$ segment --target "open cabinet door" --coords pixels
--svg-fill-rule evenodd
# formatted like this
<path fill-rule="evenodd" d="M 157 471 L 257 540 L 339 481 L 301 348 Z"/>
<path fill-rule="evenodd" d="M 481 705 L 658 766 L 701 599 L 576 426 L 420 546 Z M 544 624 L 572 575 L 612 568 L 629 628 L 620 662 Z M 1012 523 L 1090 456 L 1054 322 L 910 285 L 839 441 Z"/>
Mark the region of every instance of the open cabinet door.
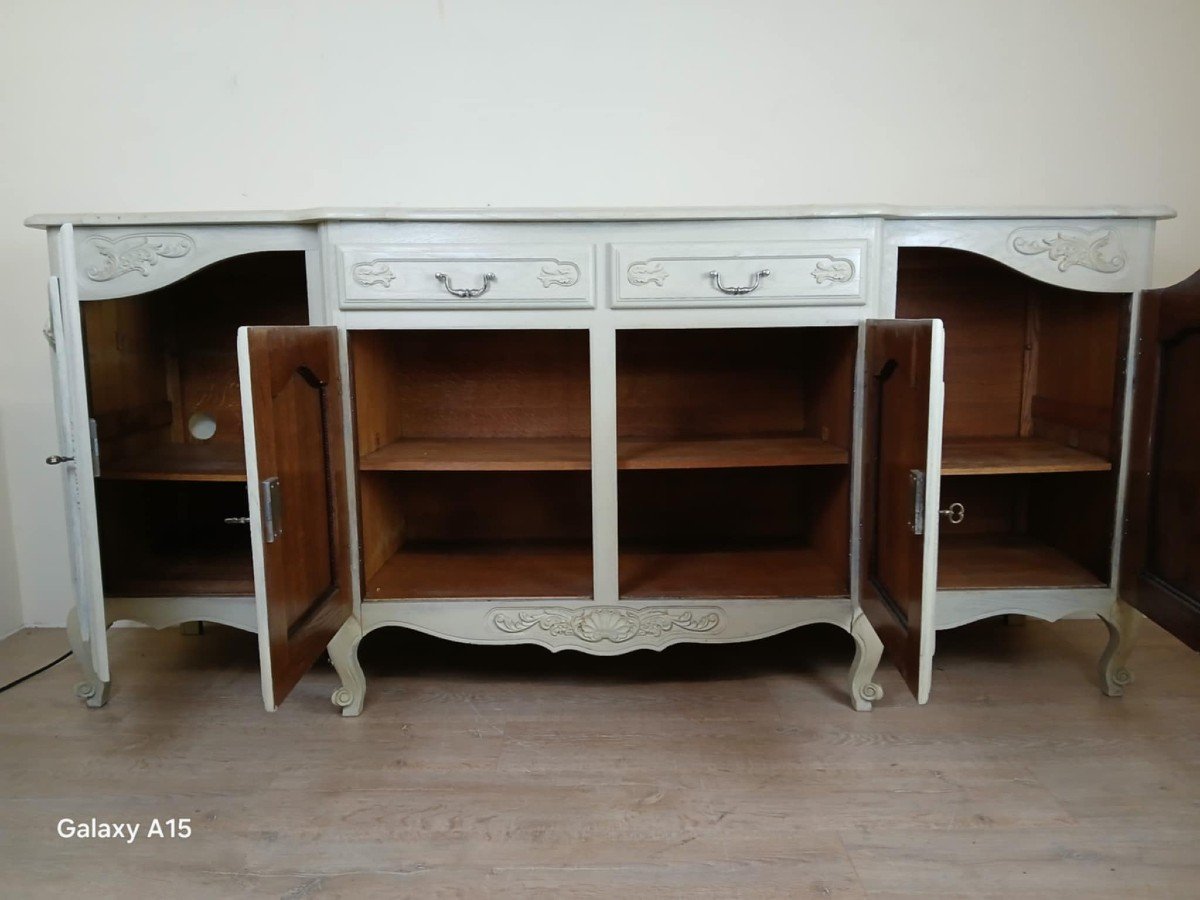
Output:
<path fill-rule="evenodd" d="M 882 641 L 888 655 L 920 703 L 928 701 L 934 646 L 934 601 L 936 589 L 938 504 L 940 492 L 944 335 L 940 320 L 879 320 L 864 323 L 864 384 L 860 569 L 861 607 Z"/>
<path fill-rule="evenodd" d="M 331 638 L 352 613 L 342 407 L 337 333 L 334 327 L 242 327 L 238 333 L 238 351 L 246 446 L 250 517 L 264 704 L 273 711 L 326 648 Z"/>
<path fill-rule="evenodd" d="M 68 636 L 73 653 L 85 676 L 76 686 L 76 694 L 91 707 L 102 707 L 107 701 L 110 679 L 107 640 L 107 623 L 100 563 L 98 522 L 94 481 L 96 474 L 87 392 L 87 378 L 82 318 L 79 306 L 73 228 L 69 223 L 60 228 L 53 248 L 59 275 L 49 280 L 49 302 L 59 446 L 58 452 L 46 460 L 62 470 L 72 576 L 76 599 L 68 618 Z"/>
<path fill-rule="evenodd" d="M 1200 271 L 1176 286 L 1142 293 L 1134 387 L 1129 470 L 1120 583 L 1121 597 L 1195 650 L 1200 651 Z"/>

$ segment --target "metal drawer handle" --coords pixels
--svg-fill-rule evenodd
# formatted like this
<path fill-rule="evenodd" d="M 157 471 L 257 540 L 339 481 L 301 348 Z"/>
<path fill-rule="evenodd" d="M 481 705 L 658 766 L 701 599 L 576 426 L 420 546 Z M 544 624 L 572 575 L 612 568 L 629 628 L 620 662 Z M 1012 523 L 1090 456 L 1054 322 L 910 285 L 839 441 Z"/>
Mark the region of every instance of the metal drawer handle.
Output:
<path fill-rule="evenodd" d="M 47 465 L 56 466 L 66 462 L 74 461 L 74 457 L 55 455 L 46 457 L 45 462 Z"/>
<path fill-rule="evenodd" d="M 440 272 L 434 276 L 444 287 L 448 293 L 460 298 L 478 298 L 487 292 L 492 282 L 497 281 L 497 276 L 490 272 L 484 274 L 482 287 L 473 289 L 463 288 L 456 289 L 452 285 L 449 276 Z"/>
<path fill-rule="evenodd" d="M 223 520 L 224 524 L 233 525 L 245 525 L 250 524 L 250 517 L 237 516 L 235 517 L 225 517 Z"/>
<path fill-rule="evenodd" d="M 955 525 L 961 524 L 965 518 L 965 508 L 963 504 L 959 502 L 951 503 L 947 509 L 939 511 L 939 515 L 947 520 L 950 524 Z"/>
<path fill-rule="evenodd" d="M 764 269 L 752 274 L 749 285 L 729 287 L 722 284 L 720 273 L 714 270 L 707 273 L 716 289 L 727 295 L 743 295 L 751 293 L 759 287 L 761 278 L 768 277 L 771 273 L 769 269 Z"/>

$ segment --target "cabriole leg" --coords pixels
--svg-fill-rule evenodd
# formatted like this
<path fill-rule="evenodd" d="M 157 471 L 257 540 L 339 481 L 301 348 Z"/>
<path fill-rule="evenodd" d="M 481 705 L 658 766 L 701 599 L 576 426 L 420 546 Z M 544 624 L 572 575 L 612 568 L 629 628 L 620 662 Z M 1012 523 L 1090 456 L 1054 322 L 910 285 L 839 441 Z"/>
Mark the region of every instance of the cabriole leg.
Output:
<path fill-rule="evenodd" d="M 1099 668 L 1102 691 L 1108 696 L 1123 696 L 1124 688 L 1135 680 L 1126 665 L 1137 637 L 1143 616 L 1122 600 L 1117 599 L 1108 612 L 1099 614 L 1109 631 L 1109 641 L 1100 659 Z"/>
<path fill-rule="evenodd" d="M 856 651 L 850 672 L 850 694 L 853 708 L 859 711 L 870 711 L 874 702 L 880 700 L 884 694 L 882 688 L 872 680 L 880 661 L 883 650 L 883 645 L 865 615 L 859 610 L 853 614 L 849 630 L 856 644 Z"/>
<path fill-rule="evenodd" d="M 365 694 L 365 676 L 359 663 L 357 655 L 358 646 L 363 636 L 361 624 L 357 618 L 351 617 L 342 626 L 329 643 L 328 648 L 330 659 L 342 682 L 341 686 L 333 692 L 331 699 L 334 704 L 341 708 L 343 716 L 356 716 L 361 713 Z"/>
<path fill-rule="evenodd" d="M 73 655 L 84 674 L 84 679 L 76 684 L 75 689 L 76 696 L 85 701 L 90 708 L 101 708 L 107 703 L 109 692 L 110 682 L 101 681 L 92 666 L 90 646 L 82 637 L 77 611 L 73 607 L 67 617 L 67 636 Z"/>

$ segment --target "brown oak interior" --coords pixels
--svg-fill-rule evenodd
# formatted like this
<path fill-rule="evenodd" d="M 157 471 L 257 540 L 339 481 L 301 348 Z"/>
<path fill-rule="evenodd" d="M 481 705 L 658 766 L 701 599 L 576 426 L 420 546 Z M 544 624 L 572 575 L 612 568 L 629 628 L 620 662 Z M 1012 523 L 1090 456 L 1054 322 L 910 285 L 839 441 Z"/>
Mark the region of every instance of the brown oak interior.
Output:
<path fill-rule="evenodd" d="M 342 380 L 338 332 L 334 326 L 284 327 L 257 326 L 245 329 L 243 377 L 249 386 L 257 477 L 275 485 L 269 520 L 264 510 L 264 538 L 261 548 L 263 592 L 258 598 L 260 633 L 265 632 L 274 704 L 280 704 L 326 648 L 352 611 L 352 592 Z"/>
<path fill-rule="evenodd" d="M 365 600 L 437 599 L 588 598 L 592 593 L 590 473 L 586 472 L 361 472 L 359 482 Z"/>
<path fill-rule="evenodd" d="M 1135 374 L 1129 484 L 1126 511 L 1126 543 L 1122 554 L 1120 586 L 1122 597 L 1193 649 L 1200 651 L 1200 504 L 1200 464 L 1196 446 L 1200 443 L 1200 411 L 1195 392 L 1200 380 L 1200 272 L 1174 286 L 1143 292 L 1139 325 L 1139 352 Z"/>
<path fill-rule="evenodd" d="M 898 318 L 941 318 L 946 340 L 942 508 L 959 501 L 966 507 L 966 520 L 961 526 L 942 521 L 939 557 L 940 588 L 1052 587 L 1108 584 L 1110 573 L 1129 309 L 1129 295 L 1075 291 L 1038 282 L 996 262 L 971 253 L 946 249 L 902 248 L 897 285 Z"/>
<path fill-rule="evenodd" d="M 556 331 L 416 330 L 355 332 L 350 337 L 360 469 L 366 471 L 510 471 L 585 470 L 590 468 L 590 425 L 588 333 L 584 330 Z"/>
<path fill-rule="evenodd" d="M 127 482 L 98 480 L 96 493 L 104 590 L 106 595 L 122 597 L 252 595 L 254 591 L 249 539 L 246 526 L 225 524 L 224 518 L 247 516 L 247 497 L 244 484 L 212 484 L 170 481 Z"/>
<path fill-rule="evenodd" d="M 922 644 L 929 622 L 924 564 L 926 533 L 913 529 L 915 490 L 911 472 L 924 469 L 928 462 L 930 410 L 935 384 L 934 367 L 937 329 L 934 321 L 868 320 L 865 326 L 861 476 L 862 541 L 858 556 L 862 610 L 877 632 L 885 650 L 915 696 L 922 700 L 928 689 L 922 662 Z"/>
<path fill-rule="evenodd" d="M 589 348 L 587 331 L 462 331 L 356 331 L 350 338 L 357 431 L 363 568 L 366 599 L 582 599 L 592 595 Z"/>
<path fill-rule="evenodd" d="M 246 475 L 236 347 L 237 327 L 247 324 L 303 324 L 307 319 L 306 273 L 303 252 L 263 252 L 223 260 L 163 289 L 130 297 L 82 303 L 89 410 L 95 420 L 100 452 L 97 500 L 103 577 L 107 593 L 131 596 L 206 595 L 253 594 L 249 535 L 245 525 L 226 525 L 224 518 L 246 516 Z M 188 422 L 197 413 L 210 417 L 217 427 L 211 438 L 202 441 L 190 434 Z"/>
<path fill-rule="evenodd" d="M 857 332 L 854 328 L 785 329 L 628 330 L 617 333 L 620 592 L 623 598 L 780 598 L 846 596 L 849 590 L 849 470 Z"/>

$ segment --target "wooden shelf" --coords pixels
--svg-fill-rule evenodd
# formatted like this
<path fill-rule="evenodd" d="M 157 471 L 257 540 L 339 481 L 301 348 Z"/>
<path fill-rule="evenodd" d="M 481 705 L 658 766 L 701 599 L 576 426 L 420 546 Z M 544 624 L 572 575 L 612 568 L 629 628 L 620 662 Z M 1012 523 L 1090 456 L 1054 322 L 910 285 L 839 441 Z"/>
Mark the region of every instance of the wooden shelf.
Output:
<path fill-rule="evenodd" d="M 948 439 L 944 442 L 941 471 L 944 476 L 1021 474 L 1110 471 L 1112 466 L 1110 461 L 1088 453 L 1043 439 L 1027 437 L 1023 438 L 986 438 Z"/>
<path fill-rule="evenodd" d="M 681 598 L 700 599 L 767 599 L 847 596 L 849 589 L 845 574 L 840 574 L 813 549 L 800 547 L 752 547 L 742 548 L 680 548 L 676 549 L 630 548 L 621 550 L 619 565 L 620 596 L 625 599 Z"/>
<path fill-rule="evenodd" d="M 585 438 L 451 438 L 447 439 L 407 439 L 395 441 L 361 457 L 359 467 L 361 471 L 576 471 L 590 469 L 590 441 Z"/>
<path fill-rule="evenodd" d="M 518 599 L 543 600 L 588 599 L 592 596 L 592 550 L 587 544 L 570 545 L 534 543 L 514 544 L 444 544 L 408 545 L 392 556 L 367 582 L 365 600 Z"/>
<path fill-rule="evenodd" d="M 761 437 L 727 438 L 656 439 L 628 438 L 620 440 L 618 450 L 618 468 L 627 470 L 644 469 L 693 469 L 846 465 L 849 459 L 848 451 L 831 443 L 804 436 L 765 436 Z"/>
<path fill-rule="evenodd" d="M 1102 587 L 1106 584 L 1092 572 L 1058 550 L 1029 537 L 1016 535 L 956 535 L 943 532 L 939 540 L 938 587 L 945 590 Z"/>
<path fill-rule="evenodd" d="M 407 439 L 393 442 L 360 458 L 360 471 L 587 471 L 591 465 L 591 445 L 587 438 L 551 438 L 529 439 L 495 438 L 458 438 L 450 439 Z M 849 452 L 833 444 L 805 436 L 770 436 L 748 438 L 620 439 L 618 450 L 618 468 L 629 470 L 847 465 Z"/>
<path fill-rule="evenodd" d="M 163 556 L 151 556 L 122 560 L 122 570 L 105 577 L 104 591 L 106 595 L 115 597 L 224 596 L 254 596 L 253 565 L 248 542 L 244 551 L 217 550 L 198 550 Z"/>
<path fill-rule="evenodd" d="M 112 480 L 215 482 L 244 482 L 246 478 L 244 447 L 240 444 L 223 443 L 219 444 L 164 444 L 137 454 L 103 461 L 100 470 L 100 478 Z"/>

